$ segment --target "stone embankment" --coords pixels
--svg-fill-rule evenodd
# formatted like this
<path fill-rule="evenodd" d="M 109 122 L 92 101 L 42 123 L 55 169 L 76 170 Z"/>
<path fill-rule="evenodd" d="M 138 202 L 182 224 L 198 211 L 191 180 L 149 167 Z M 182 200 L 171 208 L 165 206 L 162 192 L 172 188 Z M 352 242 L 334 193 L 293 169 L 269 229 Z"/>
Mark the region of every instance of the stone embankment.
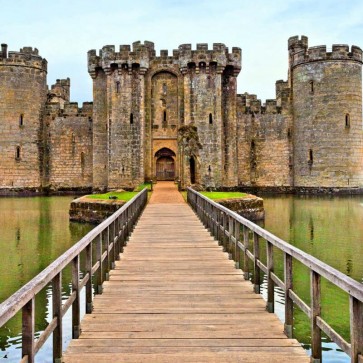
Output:
<path fill-rule="evenodd" d="M 70 206 L 69 215 L 71 221 L 82 222 L 88 223 L 97 224 L 101 222 L 110 216 L 116 211 L 123 206 L 127 202 L 120 200 L 112 200 L 114 199 L 107 200 L 93 199 L 83 196 L 72 201 Z"/>
<path fill-rule="evenodd" d="M 263 203 L 263 199 L 250 194 L 245 197 L 241 198 L 235 198 L 223 199 L 215 200 L 217 203 L 237 213 L 243 217 L 250 220 L 260 220 L 265 218 L 265 212 Z"/>

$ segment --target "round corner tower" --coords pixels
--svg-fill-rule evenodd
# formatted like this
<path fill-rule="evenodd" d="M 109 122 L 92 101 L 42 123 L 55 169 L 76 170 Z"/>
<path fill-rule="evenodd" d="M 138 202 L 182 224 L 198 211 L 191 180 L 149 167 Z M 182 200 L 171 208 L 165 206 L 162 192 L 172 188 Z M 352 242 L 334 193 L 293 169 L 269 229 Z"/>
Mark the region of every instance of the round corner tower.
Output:
<path fill-rule="evenodd" d="M 304 36 L 300 38 L 296 36 L 289 39 L 288 43 L 289 57 L 289 82 L 292 89 L 292 96 L 294 137 L 293 142 L 294 164 L 294 186 L 299 187 L 358 187 L 363 185 L 363 177 L 362 158 L 363 154 L 362 131 L 362 49 L 353 45 L 350 50 L 348 45 L 333 45 L 331 50 L 327 50 L 326 46 L 308 47 L 308 38 Z"/>
<path fill-rule="evenodd" d="M 1 115 L 0 126 L 2 130 L 2 140 L 0 140 L 0 147 L 2 151 L 2 161 L 0 167 L 0 188 L 10 189 L 15 188 L 41 188 L 42 162 L 42 121 L 43 111 L 46 100 L 47 87 L 46 83 L 47 71 L 47 61 L 39 56 L 37 48 L 25 47 L 18 52 L 7 52 L 7 44 L 2 44 L 0 56 L 0 111 Z"/>

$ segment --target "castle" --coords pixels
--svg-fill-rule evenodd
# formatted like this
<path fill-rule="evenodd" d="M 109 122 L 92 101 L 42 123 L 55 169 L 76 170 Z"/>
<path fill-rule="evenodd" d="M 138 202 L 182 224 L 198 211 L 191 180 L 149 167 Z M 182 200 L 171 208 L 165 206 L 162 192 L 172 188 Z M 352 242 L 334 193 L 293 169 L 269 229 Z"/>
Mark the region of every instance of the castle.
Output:
<path fill-rule="evenodd" d="M 289 69 L 287 81 L 276 81 L 276 98 L 263 104 L 255 95 L 237 93 L 237 77 L 241 69 L 241 49 L 233 47 L 231 52 L 224 44 L 216 43 L 209 50 L 207 44 L 198 44 L 194 51 L 189 43 L 181 45 L 169 55 L 166 49 L 157 56 L 152 42 L 121 45 L 117 51 L 114 46 L 104 46 L 98 54 L 95 50 L 88 51 L 88 71 L 93 80 L 93 103 L 83 103 L 82 109 L 70 101 L 70 79 L 59 80 L 48 90 L 47 83 L 47 61 L 39 55 L 38 50 L 26 46 L 18 52 L 8 52 L 6 43 L 1 45 L 0 62 L 0 191 L 4 193 L 16 190 L 45 191 L 88 190 L 102 190 L 133 187 L 147 180 L 180 180 L 183 187 L 194 184 L 209 188 L 238 187 L 283 188 L 315 188 L 358 189 L 363 187 L 362 83 L 362 51 L 358 46 L 334 45 L 328 51 L 326 46 L 308 47 L 308 38 L 295 36 L 288 40 Z"/>

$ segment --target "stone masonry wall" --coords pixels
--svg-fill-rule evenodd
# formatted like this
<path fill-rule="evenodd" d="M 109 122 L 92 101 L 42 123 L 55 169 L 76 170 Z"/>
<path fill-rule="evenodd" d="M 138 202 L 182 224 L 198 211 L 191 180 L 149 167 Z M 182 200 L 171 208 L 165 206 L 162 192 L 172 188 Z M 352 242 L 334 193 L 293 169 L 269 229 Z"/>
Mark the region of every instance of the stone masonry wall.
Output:
<path fill-rule="evenodd" d="M 124 68 L 119 71 L 115 70 L 108 78 L 109 118 L 108 123 L 109 184 L 109 188 L 114 188 L 125 187 L 129 188 L 140 183 L 144 180 L 143 166 L 141 162 L 143 156 L 141 136 L 141 131 L 143 127 L 143 119 L 140 113 L 140 99 L 142 95 L 141 89 L 144 81 L 140 78 L 139 67 L 134 66 L 132 69 Z"/>
<path fill-rule="evenodd" d="M 107 135 L 101 136 L 97 129 L 94 133 L 94 148 L 106 145 L 102 150 L 103 156 L 105 150 L 109 158 L 101 157 L 107 163 L 108 173 L 103 172 L 104 178 L 102 183 L 110 188 L 131 187 L 147 178 L 155 178 L 154 153 L 156 146 L 162 148 L 173 147 L 172 151 L 176 154 L 176 174 L 181 176 L 184 185 L 190 185 L 189 156 L 174 152 L 177 138 L 177 128 L 184 123 L 193 123 L 197 126 L 199 136 L 204 147 L 196 157 L 196 182 L 218 187 L 224 184 L 222 180 L 231 185 L 236 183 L 236 153 L 235 80 L 241 65 L 241 49 L 233 48 L 231 53 L 224 44 L 218 43 L 213 44 L 213 49 L 208 49 L 208 44 L 197 44 L 197 49 L 193 51 L 190 44 L 183 44 L 169 56 L 167 51 L 162 50 L 159 57 L 155 55 L 154 44 L 150 42 L 136 42 L 131 46 L 122 44 L 117 51 L 114 46 L 104 46 L 98 55 L 94 49 L 88 52 L 88 69 L 94 80 L 94 92 L 95 128 L 102 120 L 107 126 Z M 222 75 L 225 69 L 232 70 L 232 78 L 228 77 L 224 87 L 226 95 L 222 103 Z M 103 171 L 94 164 L 94 185 Z M 105 76 L 106 88 L 103 82 L 101 93 L 99 75 L 104 72 Z M 223 102 L 229 110 L 223 114 Z M 228 159 L 226 170 L 223 162 Z M 227 178 L 223 177 L 227 171 Z"/>
<path fill-rule="evenodd" d="M 49 182 L 48 186 L 50 190 L 84 189 L 88 189 L 92 188 L 92 167 L 93 159 L 92 136 L 92 104 L 87 103 L 83 104 L 83 108 L 79 109 L 77 103 L 65 103 L 64 110 L 60 110 L 55 116 L 54 111 L 48 115 L 46 120 L 49 155 Z"/>
<path fill-rule="evenodd" d="M 38 190 L 41 186 L 43 147 L 41 137 L 43 108 L 46 100 L 46 84 L 47 64 L 46 60 L 39 56 L 37 49 L 25 47 L 18 52 L 7 52 L 7 46 L 3 43 L 0 55 L 0 150 L 1 157 L 0 170 L 0 189 L 7 189 L 21 188 Z"/>
<path fill-rule="evenodd" d="M 362 55 L 360 48 L 353 46 L 350 50 L 347 45 L 333 45 L 332 51 L 328 53 L 325 46 L 308 48 L 307 37 L 298 38 L 294 37 L 289 39 L 290 65 L 291 84 L 293 91 L 293 114 L 294 118 L 293 141 L 294 185 L 298 187 L 302 186 L 319 187 L 358 187 L 363 185 L 363 173 L 362 162 L 363 158 L 362 129 L 362 79 L 361 75 Z"/>
<path fill-rule="evenodd" d="M 190 87 L 190 112 L 191 118 L 197 127 L 199 139 L 202 147 L 199 151 L 199 157 L 197 160 L 197 184 L 205 185 L 208 187 L 217 187 L 222 184 L 223 166 L 223 132 L 222 109 L 222 85 L 221 72 L 217 72 L 217 64 L 212 64 L 206 70 L 206 64 L 202 63 L 197 69 L 190 67 L 189 71 L 189 75 L 191 81 L 188 87 Z M 187 164 L 186 169 L 189 169 Z"/>
<path fill-rule="evenodd" d="M 254 95 L 245 95 L 238 97 L 238 105 L 237 109 L 238 117 L 238 138 L 237 142 L 238 146 L 238 151 L 239 185 L 248 186 L 259 186 L 263 187 L 272 186 L 291 186 L 291 173 L 290 166 L 291 162 L 289 159 L 291 147 L 291 130 L 289 126 L 292 121 L 288 110 L 277 107 L 275 100 L 267 100 L 266 106 L 261 107 L 261 103 Z"/>

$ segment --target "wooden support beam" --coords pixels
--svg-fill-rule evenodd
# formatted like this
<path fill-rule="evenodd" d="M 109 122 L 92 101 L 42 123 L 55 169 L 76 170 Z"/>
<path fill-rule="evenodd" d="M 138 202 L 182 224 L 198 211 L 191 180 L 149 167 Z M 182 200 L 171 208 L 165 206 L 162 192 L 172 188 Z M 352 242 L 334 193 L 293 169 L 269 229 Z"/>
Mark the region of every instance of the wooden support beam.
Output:
<path fill-rule="evenodd" d="M 22 357 L 28 356 L 28 363 L 34 363 L 35 355 L 34 328 L 35 330 L 35 298 L 30 299 L 24 306 L 22 310 Z"/>
<path fill-rule="evenodd" d="M 290 338 L 292 338 L 293 334 L 293 302 L 289 295 L 289 290 L 293 288 L 293 271 L 292 256 L 286 253 L 284 255 L 284 270 L 285 292 L 285 316 L 284 331 L 286 335 Z"/>
<path fill-rule="evenodd" d="M 60 360 L 62 356 L 63 335 L 62 322 L 62 273 L 60 272 L 53 278 L 52 283 L 52 298 L 53 314 L 53 318 L 57 318 L 57 324 L 53 332 L 53 361 L 55 362 Z"/>
<path fill-rule="evenodd" d="M 321 313 L 321 306 L 320 302 L 321 298 L 321 292 L 320 275 L 313 271 L 311 271 L 310 276 L 311 276 L 310 283 L 311 312 L 311 338 L 312 336 L 311 345 L 311 363 L 320 363 L 322 358 L 321 335 L 321 331 L 317 324 L 317 317 L 319 317 Z"/>

